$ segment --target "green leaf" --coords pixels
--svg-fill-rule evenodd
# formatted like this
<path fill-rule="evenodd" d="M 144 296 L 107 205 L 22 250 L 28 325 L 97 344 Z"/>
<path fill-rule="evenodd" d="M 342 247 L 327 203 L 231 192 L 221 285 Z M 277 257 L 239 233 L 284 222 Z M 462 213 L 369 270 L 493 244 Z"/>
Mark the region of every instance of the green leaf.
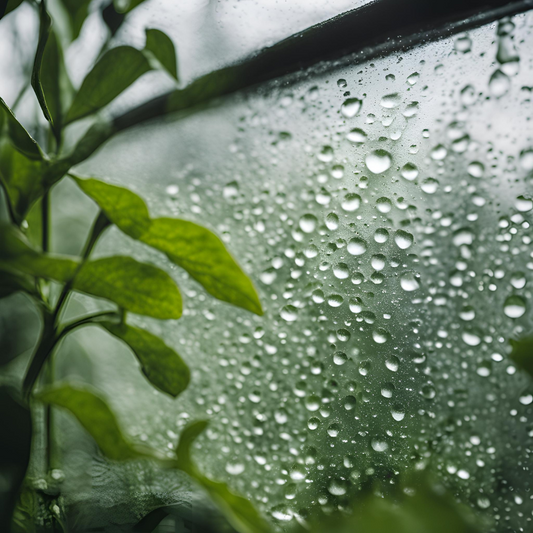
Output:
<path fill-rule="evenodd" d="M 49 35 L 44 52 L 42 60 L 41 75 L 41 85 L 57 136 L 61 130 L 66 110 L 66 105 L 70 103 L 73 93 L 73 88 L 67 73 L 64 62 L 64 58 L 60 40 L 56 32 L 52 30 Z"/>
<path fill-rule="evenodd" d="M 7 2 L 4 0 L 0 3 L 0 19 L 1 19 L 12 11 L 16 9 L 22 2 L 24 0 L 7 0 Z"/>
<path fill-rule="evenodd" d="M 3 99 L 0 98 L 0 113 L 4 115 L 4 119 L 8 124 L 8 128 L 9 138 L 14 147 L 20 152 L 30 159 L 39 160 L 43 160 L 43 153 L 36 141 L 32 138 L 24 127 L 20 124 L 11 110 L 6 104 Z"/>
<path fill-rule="evenodd" d="M 173 78 L 178 79 L 177 68 L 177 61 L 175 48 L 171 39 L 162 31 L 155 29 L 146 29 L 146 45 L 145 49 L 152 53 L 163 67 Z"/>
<path fill-rule="evenodd" d="M 139 262 L 132 258 L 124 256 L 113 256 L 94 260 L 82 264 L 74 279 L 73 289 L 95 296 L 111 300 L 127 311 L 160 319 L 178 319 L 182 313 L 182 302 L 179 290 L 172 278 L 164 271 L 151 265 Z"/>
<path fill-rule="evenodd" d="M 324 516 L 319 520 L 306 529 L 316 533 L 327 531 L 338 533 L 368 532 L 377 533 L 446 533 L 450 532 L 459 533 L 478 533 L 483 530 L 489 530 L 493 528 L 482 528 L 475 516 L 468 508 L 458 505 L 451 496 L 447 494 L 441 486 L 432 486 L 428 481 L 419 481 L 408 486 L 412 495 L 400 494 L 394 498 L 374 494 L 373 492 L 358 498 L 352 508 L 329 516 Z"/>
<path fill-rule="evenodd" d="M 158 389 L 172 396 L 176 397 L 187 388 L 190 378 L 190 373 L 189 369 L 180 356 L 159 338 L 148 331 L 125 324 L 118 324 L 107 321 L 98 323 L 113 335 L 119 338 L 129 346 L 141 364 L 143 372 L 148 380 Z"/>
<path fill-rule="evenodd" d="M 40 25 L 38 43 L 31 78 L 31 84 L 33 88 L 40 106 L 46 119 L 54 126 L 51 114 L 48 108 L 45 96 L 41 82 L 41 68 L 44 51 L 50 31 L 51 19 L 46 9 L 45 0 L 41 0 L 39 7 L 40 19 Z"/>
<path fill-rule="evenodd" d="M 49 254 L 44 254 L 32 248 L 20 231 L 13 226 L 5 224 L 0 224 L 0 270 L 6 270 L 10 272 L 20 273 L 20 272 L 34 276 L 62 282 L 67 282 L 75 273 L 78 263 L 71 259 Z"/>
<path fill-rule="evenodd" d="M 2 482 L 0 489 L 0 531 L 7 532 L 11 530 L 12 515 L 18 500 L 18 496 L 23 482 L 30 458 L 32 435 L 32 423 L 30 410 L 16 399 L 15 391 L 3 384 L 0 388 L 0 426 L 2 430 L 2 437 L 0 441 L 0 478 Z"/>
<path fill-rule="evenodd" d="M 261 315 L 262 311 L 261 304 L 253 284 L 227 250 L 221 240 L 213 233 L 200 225 L 184 220 L 169 218 L 150 219 L 147 207 L 142 199 L 129 190 L 94 179 L 82 179 L 73 176 L 79 187 L 99 205 L 109 219 L 126 234 L 166 254 L 172 262 L 182 267 L 210 293 L 215 297 Z"/>
<path fill-rule="evenodd" d="M 2 272 L 0 275 L 0 299 L 20 291 L 32 294 L 35 293 L 35 285 L 33 281 L 30 277 L 18 274 L 6 272 Z"/>
<path fill-rule="evenodd" d="M 108 104 L 141 76 L 151 69 L 148 59 L 142 52 L 129 46 L 121 46 L 110 50 L 103 55 L 85 78 L 73 102 L 67 115 L 67 122 L 72 122 L 91 114 L 99 110 Z"/>
<path fill-rule="evenodd" d="M 207 427 L 208 421 L 200 420 L 188 424 L 182 431 L 176 451 L 177 457 L 177 467 L 185 472 L 199 483 L 221 509 L 232 526 L 240 533 L 268 533 L 270 529 L 249 500 L 232 492 L 225 483 L 214 481 L 201 474 L 191 459 L 191 447 L 195 440 Z"/>
<path fill-rule="evenodd" d="M 37 394 L 36 399 L 46 404 L 50 404 L 64 408 L 71 412 L 93 438 L 104 455 L 113 460 L 128 460 L 145 457 L 153 457 L 148 453 L 135 446 L 124 436 L 116 418 L 114 414 L 104 400 L 97 394 L 86 387 L 79 385 L 72 385 L 64 384 Z"/>
<path fill-rule="evenodd" d="M 517 341 L 511 339 L 510 343 L 512 347 L 512 351 L 510 357 L 517 366 L 527 372 L 533 378 L 533 335 L 528 336 L 524 337 Z"/>
<path fill-rule="evenodd" d="M 165 253 L 172 262 L 182 267 L 203 286 L 205 290 L 218 299 L 231 303 L 259 315 L 264 314 L 256 291 L 251 281 L 226 249 L 221 240 L 213 233 L 207 229 L 190 221 L 168 218 L 153 219 L 149 231 L 144 234 L 140 240 L 149 246 Z"/>
<path fill-rule="evenodd" d="M 89 7 L 91 0 L 61 0 L 69 19 L 69 23 L 72 35 L 71 36 L 74 41 L 79 35 L 80 31 L 87 16 Z"/>
<path fill-rule="evenodd" d="M 16 221 L 19 225 L 24 220 L 28 212 L 37 199 L 41 197 L 43 193 L 43 186 L 44 164 L 42 161 L 37 161 L 30 159 L 15 149 L 10 143 L 4 143 L 0 148 L 0 180 L 6 190 L 15 215 Z"/>

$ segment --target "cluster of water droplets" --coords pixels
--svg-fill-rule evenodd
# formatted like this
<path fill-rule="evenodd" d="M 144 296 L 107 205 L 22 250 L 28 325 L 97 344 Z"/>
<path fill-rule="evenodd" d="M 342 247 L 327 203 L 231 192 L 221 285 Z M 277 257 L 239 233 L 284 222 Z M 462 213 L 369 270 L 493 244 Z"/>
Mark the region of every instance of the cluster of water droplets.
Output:
<path fill-rule="evenodd" d="M 197 457 L 205 470 L 251 497 L 278 527 L 304 520 L 318 507 L 326 511 L 344 506 L 368 479 L 393 484 L 408 470 L 431 470 L 463 501 L 488 514 L 494 522 L 518 529 L 531 521 L 533 506 L 521 468 L 528 468 L 533 435 L 532 388 L 508 360 L 508 339 L 531 330 L 533 139 L 525 116 L 532 111 L 530 87 L 522 71 L 531 71 L 533 55 L 516 51 L 533 50 L 530 19 L 519 18 L 481 29 L 408 52 L 356 66 L 347 62 L 284 89 L 276 86 L 251 100 L 236 100 L 231 114 L 231 143 L 180 170 L 168 177 L 166 209 L 211 223 L 257 282 L 266 314 L 259 319 L 212 302 L 193 284 L 184 293 L 200 310 L 186 308 L 183 324 L 173 332 L 184 357 L 192 362 L 194 390 L 184 397 L 191 413 L 177 418 L 177 433 L 189 417 L 207 415 L 213 419 Z M 188 134 L 215 139 L 216 127 L 210 135 L 194 124 Z"/>

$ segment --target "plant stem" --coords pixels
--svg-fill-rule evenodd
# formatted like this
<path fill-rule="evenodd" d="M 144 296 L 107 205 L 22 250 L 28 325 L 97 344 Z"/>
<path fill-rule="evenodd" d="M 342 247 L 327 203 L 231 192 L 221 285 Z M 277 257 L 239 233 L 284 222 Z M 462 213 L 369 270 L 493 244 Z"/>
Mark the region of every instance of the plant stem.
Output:
<path fill-rule="evenodd" d="M 76 275 L 82 266 L 86 262 L 96 243 L 103 232 L 110 224 L 109 220 L 102 211 L 100 211 L 94 223 L 82 253 L 82 259 L 72 278 L 65 284 L 60 295 L 54 311 L 54 325 L 56 328 L 61 317 L 62 310 L 67 301 L 71 291 Z"/>
<path fill-rule="evenodd" d="M 94 223 L 90 234 L 83 251 L 82 256 L 82 260 L 71 280 L 66 283 L 63 288 L 55 308 L 53 312 L 45 311 L 43 330 L 40 340 L 29 366 L 23 382 L 23 392 L 26 399 L 28 399 L 39 375 L 47 359 L 53 352 L 63 333 L 58 333 L 59 323 L 63 309 L 68 299 L 76 274 L 84 263 L 88 258 L 98 239 L 102 233 L 110 224 L 110 222 L 101 210 Z"/>
<path fill-rule="evenodd" d="M 44 194 L 42 200 L 41 208 L 42 224 L 42 249 L 45 253 L 49 251 L 50 237 L 50 198 L 50 192 L 48 189 Z"/>

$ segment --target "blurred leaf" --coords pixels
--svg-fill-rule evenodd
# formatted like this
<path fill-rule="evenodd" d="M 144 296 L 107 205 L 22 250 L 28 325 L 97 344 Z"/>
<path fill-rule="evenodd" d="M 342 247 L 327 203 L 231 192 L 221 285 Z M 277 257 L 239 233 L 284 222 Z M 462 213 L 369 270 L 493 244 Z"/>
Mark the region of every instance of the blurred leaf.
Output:
<path fill-rule="evenodd" d="M 85 20 L 88 14 L 88 10 L 91 0 L 61 0 L 62 3 L 68 15 L 72 36 L 72 40 L 75 40 L 78 36 Z"/>
<path fill-rule="evenodd" d="M 182 302 L 179 290 L 172 278 L 164 271 L 151 265 L 139 262 L 130 257 L 122 256 L 111 256 L 83 263 L 76 275 L 73 284 L 73 289 L 95 296 L 111 300 L 127 311 L 160 319 L 178 319 L 182 313 Z"/>
<path fill-rule="evenodd" d="M 110 322 L 102 322 L 98 324 L 103 327 L 113 335 L 124 341 L 131 349 L 141 364 L 143 372 L 149 381 L 158 389 L 172 396 L 176 397 L 185 390 L 189 382 L 190 376 L 189 369 L 180 356 L 159 338 L 148 331 L 125 324 L 117 324 Z"/>
<path fill-rule="evenodd" d="M 31 79 L 31 83 L 42 111 L 46 119 L 54 126 L 51 114 L 48 108 L 45 96 L 41 82 L 41 70 L 44 51 L 50 31 L 51 19 L 46 9 L 45 0 L 41 0 L 39 6 L 40 22 L 39 35 L 36 53 L 34 61 Z"/>
<path fill-rule="evenodd" d="M 125 14 L 128 13 L 145 1 L 146 0 L 113 0 L 114 5 L 117 12 Z"/>
<path fill-rule="evenodd" d="M 104 22 L 110 30 L 111 36 L 114 36 L 123 23 L 126 17 L 123 13 L 118 13 L 112 0 L 105 6 L 101 6 L 101 11 Z"/>
<path fill-rule="evenodd" d="M 63 123 L 65 108 L 65 102 L 69 102 L 72 98 L 73 90 L 64 62 L 63 52 L 60 40 L 56 32 L 52 30 L 49 35 L 42 60 L 41 77 L 41 84 L 56 132 L 60 131 Z"/>
<path fill-rule="evenodd" d="M 451 496 L 445 493 L 441 486 L 434 487 L 426 483 L 421 483 L 414 489 L 415 494 L 410 496 L 405 494 L 398 499 L 393 499 L 372 493 L 357 501 L 347 512 L 326 517 L 314 523 L 310 529 L 315 533 L 321 533 L 325 531 L 333 531 L 337 533 L 367 532 L 378 533 L 448 533 L 474 533 L 482 531 L 478 527 L 473 513 L 466 508 L 457 505 Z"/>
<path fill-rule="evenodd" d="M 2 272 L 0 275 L 0 299 L 20 291 L 30 293 L 35 293 L 35 285 L 33 280 L 27 276 L 6 272 Z"/>
<path fill-rule="evenodd" d="M 141 76 L 151 69 L 148 59 L 142 52 L 129 46 L 121 46 L 110 50 L 103 55 L 85 78 L 67 114 L 67 122 L 72 122 L 100 110 L 126 89 Z"/>
<path fill-rule="evenodd" d="M 191 447 L 195 440 L 207 427 L 208 421 L 200 420 L 188 424 L 182 431 L 176 451 L 177 457 L 177 467 L 185 472 L 199 483 L 221 509 L 232 526 L 241 533 L 267 533 L 270 529 L 249 500 L 232 492 L 225 483 L 216 482 L 201 474 L 191 459 Z"/>
<path fill-rule="evenodd" d="M 162 31 L 155 29 L 146 29 L 146 50 L 152 53 L 159 62 L 169 74 L 177 80 L 178 79 L 177 68 L 177 61 L 175 48 L 171 39 Z"/>
<path fill-rule="evenodd" d="M 93 438 L 105 456 L 113 460 L 128 460 L 143 457 L 152 457 L 149 453 L 133 445 L 123 434 L 114 414 L 103 399 L 88 388 L 80 385 L 64 384 L 37 394 L 36 399 L 43 402 L 67 409 L 73 414 Z"/>
<path fill-rule="evenodd" d="M 38 502 L 35 491 L 30 488 L 27 484 L 24 484 L 14 511 L 10 533 L 36 533 L 37 529 L 36 522 L 37 522 L 36 518 L 38 513 Z"/>
<path fill-rule="evenodd" d="M 8 122 L 8 131 L 11 142 L 16 149 L 30 159 L 39 160 L 43 160 L 43 154 L 38 144 L 29 134 L 24 127 L 20 124 L 11 110 L 6 104 L 3 99 L 0 98 L 0 111 L 4 116 L 4 120 Z"/>
<path fill-rule="evenodd" d="M 262 309 L 258 296 L 253 284 L 227 250 L 221 240 L 213 233 L 200 225 L 184 220 L 169 218 L 150 219 L 147 207 L 143 200 L 134 193 L 124 188 L 109 184 L 99 180 L 74 178 L 81 189 L 97 203 L 109 219 L 128 235 L 166 254 L 172 262 L 182 267 L 210 293 L 215 297 L 261 315 Z"/>
<path fill-rule="evenodd" d="M 0 388 L 0 426 L 2 430 L 2 437 L 0 441 L 0 478 L 2 482 L 0 486 L 0 531 L 6 532 L 10 531 L 12 516 L 26 472 L 29 463 L 32 437 L 32 425 L 31 414 L 28 408 L 20 403 L 16 398 L 16 392 L 3 384 Z"/>
<path fill-rule="evenodd" d="M 42 161 L 31 160 L 13 147 L 10 143 L 4 143 L 0 148 L 0 180 L 7 192 L 10 203 L 13 208 L 16 223 L 19 224 L 24 220 L 28 212 L 37 199 L 41 197 L 43 193 L 43 185 L 44 165 Z"/>
<path fill-rule="evenodd" d="M 533 334 L 528 336 L 524 337 L 517 341 L 511 339 L 510 343 L 512 347 L 512 351 L 510 357 L 515 364 L 520 368 L 524 370 L 533 378 Z"/>
<path fill-rule="evenodd" d="M 24 0 L 1 0 L 0 3 L 0 19 L 1 19 L 12 11 L 16 9 L 22 2 Z"/>
<path fill-rule="evenodd" d="M 32 248 L 22 233 L 13 226 L 5 224 L 0 224 L 0 270 L 6 270 L 10 272 L 20 272 L 35 276 L 62 282 L 68 281 L 75 273 L 78 263 L 70 258 L 66 258 L 49 254 L 44 254 Z"/>

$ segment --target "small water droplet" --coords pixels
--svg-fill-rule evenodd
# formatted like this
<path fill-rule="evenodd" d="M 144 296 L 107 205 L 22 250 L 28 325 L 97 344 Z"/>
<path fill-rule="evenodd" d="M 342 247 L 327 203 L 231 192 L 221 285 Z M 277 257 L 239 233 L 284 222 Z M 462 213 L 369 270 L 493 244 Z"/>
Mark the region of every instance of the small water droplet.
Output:
<path fill-rule="evenodd" d="M 489 89 L 492 96 L 499 98 L 507 93 L 510 87 L 510 78 L 504 73 L 499 69 L 494 72 L 490 78 L 489 83 Z"/>
<path fill-rule="evenodd" d="M 362 129 L 358 128 L 353 128 L 346 136 L 346 138 L 351 142 L 355 144 L 361 144 L 365 142 L 367 138 L 367 135 Z"/>
<path fill-rule="evenodd" d="M 414 240 L 413 235 L 403 230 L 399 230 L 395 232 L 394 241 L 398 247 L 403 250 L 407 249 L 413 244 Z"/>
<path fill-rule="evenodd" d="M 401 99 L 399 93 L 394 93 L 383 96 L 380 103 L 382 107 L 390 109 L 397 107 L 400 103 Z"/>
<path fill-rule="evenodd" d="M 291 305 L 287 305 L 282 308 L 280 312 L 280 316 L 287 322 L 295 322 L 298 316 L 298 312 L 297 308 Z"/>
<path fill-rule="evenodd" d="M 346 194 L 342 203 L 341 204 L 342 209 L 347 212 L 352 212 L 358 209 L 360 205 L 361 201 L 361 197 L 357 194 L 353 193 Z"/>
<path fill-rule="evenodd" d="M 419 283 L 417 279 L 417 275 L 413 272 L 404 272 L 401 276 L 400 280 L 400 284 L 403 290 L 407 292 L 411 292 L 416 290 L 420 287 Z"/>
<path fill-rule="evenodd" d="M 341 106 L 341 113 L 347 118 L 352 118 L 359 113 L 362 106 L 362 101 L 357 98 L 347 98 Z"/>
<path fill-rule="evenodd" d="M 316 228 L 317 223 L 317 219 L 314 215 L 310 214 L 305 214 L 300 218 L 299 222 L 299 226 L 301 230 L 305 233 L 312 233 Z"/>
<path fill-rule="evenodd" d="M 401 170 L 401 174 L 403 178 L 409 181 L 413 181 L 414 180 L 418 177 L 419 173 L 417 166 L 411 163 L 406 163 L 402 168 Z"/>

